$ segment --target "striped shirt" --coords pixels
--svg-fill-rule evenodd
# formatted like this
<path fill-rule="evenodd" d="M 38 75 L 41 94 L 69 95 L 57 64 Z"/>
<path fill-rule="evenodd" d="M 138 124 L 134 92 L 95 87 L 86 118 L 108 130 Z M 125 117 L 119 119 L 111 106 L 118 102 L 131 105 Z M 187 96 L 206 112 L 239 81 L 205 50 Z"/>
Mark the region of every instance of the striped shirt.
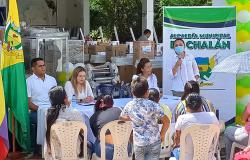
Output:
<path fill-rule="evenodd" d="M 180 114 L 181 115 L 186 114 L 186 101 L 184 100 L 180 102 L 177 106 L 175 110 L 175 121 L 176 121 Z M 215 113 L 216 111 L 213 105 L 210 101 L 203 97 L 201 97 L 202 99 L 202 103 L 203 103 L 202 107 L 202 111 L 209 112 L 213 112 Z"/>

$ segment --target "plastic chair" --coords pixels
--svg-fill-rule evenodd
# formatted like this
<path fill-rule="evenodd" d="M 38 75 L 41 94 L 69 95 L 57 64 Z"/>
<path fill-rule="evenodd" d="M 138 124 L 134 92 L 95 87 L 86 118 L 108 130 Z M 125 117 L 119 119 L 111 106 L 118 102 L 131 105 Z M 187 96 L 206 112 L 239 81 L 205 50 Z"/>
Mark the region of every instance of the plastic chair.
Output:
<path fill-rule="evenodd" d="M 53 158 L 54 159 L 58 158 L 56 156 L 56 150 L 58 150 L 61 152 L 61 156 L 60 160 L 74 160 L 79 159 L 78 155 L 77 154 L 77 143 L 79 134 L 82 129 L 84 133 L 84 142 L 83 151 L 84 155 L 83 159 L 88 159 L 87 150 L 87 128 L 85 124 L 81 122 L 75 121 L 66 121 L 64 122 L 59 122 L 52 125 L 50 134 L 51 134 L 50 138 L 52 159 Z M 60 144 L 59 146 L 56 144 Z"/>
<path fill-rule="evenodd" d="M 250 145 L 250 134 L 249 137 L 247 146 L 242 145 L 236 142 L 233 142 L 232 145 L 230 156 L 230 160 L 233 160 L 234 158 L 234 156 L 235 148 L 239 148 L 243 150 L 244 149 L 248 146 Z"/>
<path fill-rule="evenodd" d="M 131 133 L 132 133 L 132 127 L 131 122 L 127 121 L 116 120 L 111 122 L 110 122 L 103 127 L 100 132 L 100 136 L 101 154 L 101 160 L 105 160 L 106 159 L 105 140 L 105 135 L 107 130 L 109 130 L 112 136 L 113 141 L 114 145 L 114 149 L 113 160 L 132 160 L 132 156 L 130 157 L 129 158 L 127 148 Z"/>
<path fill-rule="evenodd" d="M 174 132 L 175 128 L 175 123 L 171 123 L 172 115 L 171 110 L 167 107 L 169 106 L 162 105 L 161 106 L 163 110 L 165 115 L 169 118 L 170 122 L 170 124 L 168 130 L 167 130 L 165 135 L 165 139 L 164 143 L 161 143 L 161 146 L 160 159 L 163 158 L 170 157 L 171 153 L 171 148 L 172 150 L 171 146 L 173 143 L 173 142 L 172 138 L 171 138 Z M 159 124 L 159 127 L 161 131 L 162 125 L 163 124 Z"/>
<path fill-rule="evenodd" d="M 217 151 L 218 152 L 217 148 L 220 131 L 220 127 L 214 124 L 194 124 L 184 129 L 181 134 L 180 141 L 180 160 L 185 160 L 185 153 L 186 149 L 185 146 L 186 142 L 186 138 L 189 134 L 191 136 L 193 144 L 194 151 L 193 154 L 193 160 L 210 160 L 212 155 L 208 154 L 212 146 L 213 152 Z M 218 157 L 219 159 L 221 158 L 219 157 Z"/>
<path fill-rule="evenodd" d="M 165 139 L 164 143 L 161 143 L 161 148 L 160 157 L 158 158 L 163 159 L 165 159 L 163 158 L 169 157 L 171 156 L 171 152 L 172 150 L 171 146 L 173 143 L 172 136 L 174 133 L 175 127 L 175 123 L 170 123 L 170 125 L 165 135 Z M 159 127 L 161 130 L 162 125 L 158 124 L 161 126 Z"/>
<path fill-rule="evenodd" d="M 122 86 L 121 84 L 120 91 L 120 98 L 132 98 L 131 88 L 130 84 L 123 84 Z"/>
<path fill-rule="evenodd" d="M 109 95 L 113 96 L 113 94 L 114 86 L 111 84 L 101 84 L 97 86 L 96 89 L 96 94 L 97 96 L 104 95 Z"/>

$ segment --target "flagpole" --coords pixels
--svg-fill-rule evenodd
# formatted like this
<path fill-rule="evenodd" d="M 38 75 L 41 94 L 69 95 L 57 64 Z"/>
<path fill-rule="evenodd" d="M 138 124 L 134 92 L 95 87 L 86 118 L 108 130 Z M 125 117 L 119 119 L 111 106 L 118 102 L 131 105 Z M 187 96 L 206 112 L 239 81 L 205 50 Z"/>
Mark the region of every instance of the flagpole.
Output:
<path fill-rule="evenodd" d="M 12 115 L 12 141 L 13 149 L 13 153 L 16 153 L 16 149 L 15 140 L 15 120 L 13 112 Z"/>

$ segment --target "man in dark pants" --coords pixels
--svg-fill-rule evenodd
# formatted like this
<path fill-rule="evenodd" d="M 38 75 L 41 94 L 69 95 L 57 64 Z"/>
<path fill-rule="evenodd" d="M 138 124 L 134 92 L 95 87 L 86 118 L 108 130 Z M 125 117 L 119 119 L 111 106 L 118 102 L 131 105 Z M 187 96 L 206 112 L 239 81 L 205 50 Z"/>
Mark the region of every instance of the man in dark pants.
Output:
<path fill-rule="evenodd" d="M 27 84 L 28 102 L 30 113 L 30 120 L 31 140 L 31 145 L 33 149 L 34 156 L 35 156 L 40 153 L 39 152 L 39 147 L 36 142 L 37 132 L 37 110 L 41 107 L 50 107 L 50 103 L 48 95 L 49 90 L 53 87 L 58 85 L 57 84 L 56 79 L 46 74 L 46 69 L 44 61 L 42 58 L 35 58 L 31 60 L 31 64 L 33 75 L 30 76 L 26 81 Z"/>

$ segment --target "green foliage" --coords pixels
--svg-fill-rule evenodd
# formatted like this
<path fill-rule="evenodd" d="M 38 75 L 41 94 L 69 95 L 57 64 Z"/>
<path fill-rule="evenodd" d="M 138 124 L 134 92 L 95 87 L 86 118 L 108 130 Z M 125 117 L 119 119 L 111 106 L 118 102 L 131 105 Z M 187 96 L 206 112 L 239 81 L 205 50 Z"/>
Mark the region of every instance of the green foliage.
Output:
<path fill-rule="evenodd" d="M 114 40 L 114 25 L 117 27 L 118 35 L 121 42 L 132 40 L 132 38 L 129 30 L 130 26 L 133 30 L 136 38 L 140 36 L 142 32 L 141 27 L 142 29 L 142 7 L 141 0 L 90 0 L 90 19 L 91 35 L 96 39 L 100 38 L 99 36 L 98 29 L 101 25 L 103 29 L 104 37 Z M 161 42 L 162 32 L 162 6 L 198 6 L 211 5 L 213 0 L 154 0 L 154 8 L 155 16 L 154 14 L 155 25 L 156 31 L 159 39 Z"/>
<path fill-rule="evenodd" d="M 155 27 L 158 37 L 159 41 L 162 42 L 162 38 L 163 18 L 163 6 L 205 6 L 212 5 L 212 0 L 155 0 L 154 3 L 154 14 L 155 12 L 154 19 L 154 23 Z"/>
<path fill-rule="evenodd" d="M 142 12 L 141 14 L 142 6 L 140 0 L 90 0 L 91 4 L 90 19 L 90 25 L 91 29 L 95 36 L 94 38 L 98 38 L 99 37 L 96 35 L 100 35 L 97 31 L 100 26 L 102 26 L 104 37 L 108 38 L 109 39 L 115 39 L 114 34 L 114 26 L 118 27 L 117 28 L 119 39 L 122 42 L 129 41 L 127 40 L 132 40 L 129 29 L 130 27 L 133 28 L 134 32 L 140 34 L 141 32 L 141 22 Z"/>

